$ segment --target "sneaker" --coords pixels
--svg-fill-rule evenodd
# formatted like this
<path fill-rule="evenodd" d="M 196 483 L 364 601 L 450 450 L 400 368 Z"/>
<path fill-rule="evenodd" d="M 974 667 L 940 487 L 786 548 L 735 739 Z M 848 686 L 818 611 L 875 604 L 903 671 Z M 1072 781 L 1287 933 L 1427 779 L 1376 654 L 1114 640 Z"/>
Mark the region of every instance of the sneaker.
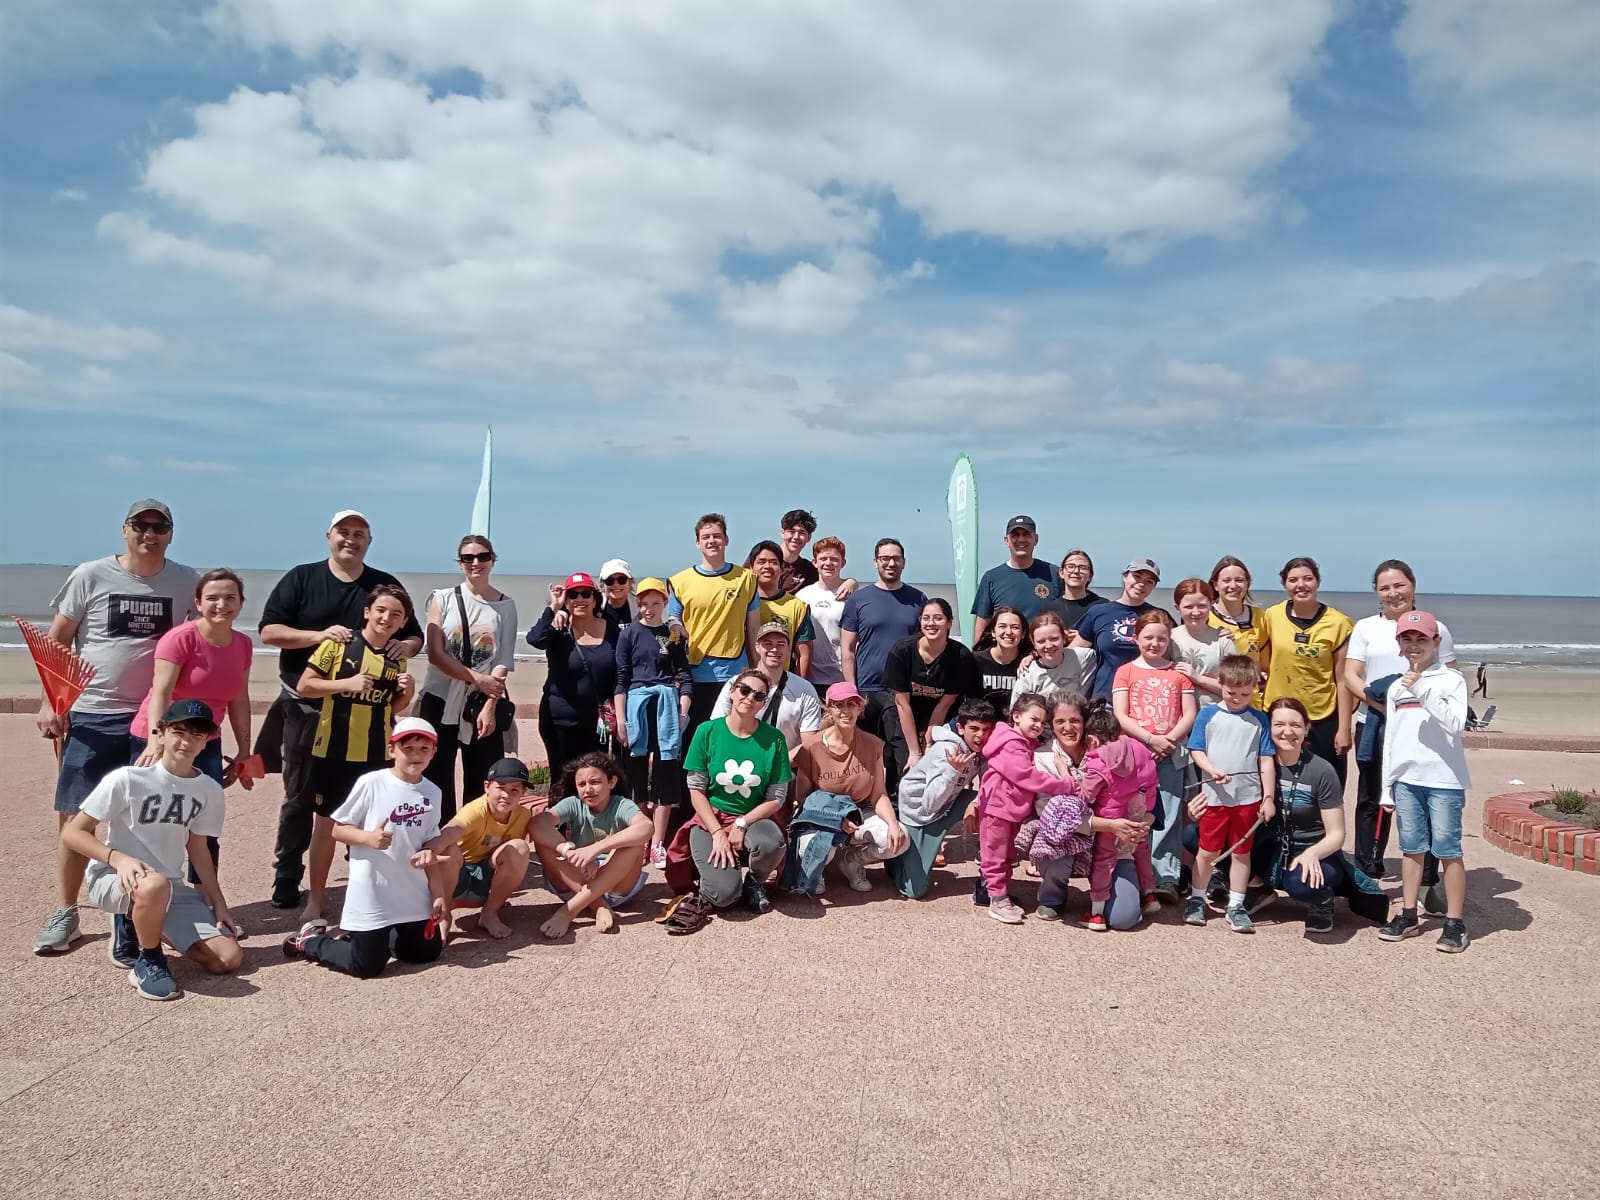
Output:
<path fill-rule="evenodd" d="M 1277 898 L 1277 892 L 1271 887 L 1264 884 L 1255 884 L 1247 887 L 1244 909 L 1251 915 L 1259 912 L 1272 904 Z"/>
<path fill-rule="evenodd" d="M 659 843 L 653 843 L 649 852 L 649 865 L 656 869 L 665 869 L 667 859 L 665 847 Z"/>
<path fill-rule="evenodd" d="M 1196 926 L 1204 926 L 1207 920 L 1206 911 L 1206 903 L 1201 898 L 1191 895 L 1184 905 L 1183 916 L 1184 923 Z"/>
<path fill-rule="evenodd" d="M 34 942 L 34 953 L 40 955 L 65 952 L 81 935 L 78 909 L 74 904 L 56 908 L 47 919 L 43 930 Z"/>
<path fill-rule="evenodd" d="M 1443 916 L 1448 912 L 1442 886 L 1438 885 L 1431 885 L 1423 887 L 1421 898 L 1421 908 L 1430 915 Z"/>
<path fill-rule="evenodd" d="M 867 877 L 866 866 L 852 850 L 847 849 L 839 858 L 840 871 L 852 889 L 858 892 L 868 892 L 873 887 Z"/>
<path fill-rule="evenodd" d="M 746 878 L 743 889 L 743 901 L 746 907 L 758 915 L 767 913 L 771 910 L 772 904 L 764 885 L 753 876 L 749 874 Z"/>
<path fill-rule="evenodd" d="M 1214 910 L 1220 912 L 1224 911 L 1228 904 L 1230 890 L 1227 876 L 1214 872 L 1207 886 L 1205 894 L 1205 901 Z"/>
<path fill-rule="evenodd" d="M 1410 937 L 1419 936 L 1422 931 L 1416 915 L 1408 916 L 1402 911 L 1396 914 L 1378 930 L 1378 938 L 1388 942 L 1397 942 Z"/>
<path fill-rule="evenodd" d="M 826 893 L 826 878 L 819 876 L 817 880 L 816 887 L 813 895 L 818 898 L 823 897 Z"/>
<path fill-rule="evenodd" d="M 139 949 L 130 918 L 124 915 L 118 914 L 113 916 L 113 926 L 111 935 L 108 941 L 108 955 L 112 964 L 125 970 L 131 969 L 138 957 Z"/>
<path fill-rule="evenodd" d="M 290 909 L 300 906 L 302 899 L 302 893 L 298 885 L 291 885 L 275 884 L 270 901 L 271 906 L 276 909 Z"/>
<path fill-rule="evenodd" d="M 1057 921 L 1061 920 L 1061 915 L 1060 911 L 1052 907 L 1043 904 L 1037 905 L 1033 915 L 1039 920 L 1044 921 Z"/>
<path fill-rule="evenodd" d="M 1154 894 L 1161 900 L 1174 904 L 1178 903 L 1181 895 L 1178 884 L 1174 882 L 1157 883 Z"/>
<path fill-rule="evenodd" d="M 316 917 L 303 923 L 298 931 L 300 937 L 307 937 L 319 933 L 326 933 L 329 923 L 321 917 Z"/>
<path fill-rule="evenodd" d="M 324 932 L 320 929 L 307 929 L 287 936 L 282 943 L 282 950 L 285 957 L 291 959 L 303 957 L 305 944 L 311 937 Z"/>
<path fill-rule="evenodd" d="M 1309 906 L 1306 913 L 1304 927 L 1306 934 L 1320 934 L 1332 932 L 1334 925 L 1333 906 L 1332 899 Z"/>
<path fill-rule="evenodd" d="M 1147 916 L 1159 913 L 1162 905 L 1155 891 L 1145 892 L 1142 898 L 1142 913 Z"/>
<path fill-rule="evenodd" d="M 991 900 L 983 879 L 979 877 L 975 882 L 973 893 L 973 902 L 975 906 L 984 907 L 990 905 Z"/>
<path fill-rule="evenodd" d="M 1008 895 L 997 899 L 991 899 L 988 908 L 988 915 L 995 920 L 1010 925 L 1021 924 L 1024 920 L 1024 912 Z"/>
<path fill-rule="evenodd" d="M 1091 913 L 1080 919 L 1079 923 L 1081 927 L 1093 932 L 1103 932 L 1108 931 L 1109 927 L 1106 917 L 1103 913 Z"/>
<path fill-rule="evenodd" d="M 1436 950 L 1446 953 L 1461 953 L 1466 949 L 1470 941 L 1464 921 L 1459 919 L 1446 919 L 1443 930 L 1436 943 Z"/>
<path fill-rule="evenodd" d="M 128 975 L 128 980 L 143 998 L 158 1001 L 166 1001 L 178 998 L 181 994 L 181 989 L 167 967 L 164 959 L 153 960 L 142 958 L 137 958 Z"/>
<path fill-rule="evenodd" d="M 1251 934 L 1255 932 L 1255 927 L 1247 910 L 1241 906 L 1230 906 L 1226 911 L 1225 915 L 1229 928 L 1236 933 Z"/>

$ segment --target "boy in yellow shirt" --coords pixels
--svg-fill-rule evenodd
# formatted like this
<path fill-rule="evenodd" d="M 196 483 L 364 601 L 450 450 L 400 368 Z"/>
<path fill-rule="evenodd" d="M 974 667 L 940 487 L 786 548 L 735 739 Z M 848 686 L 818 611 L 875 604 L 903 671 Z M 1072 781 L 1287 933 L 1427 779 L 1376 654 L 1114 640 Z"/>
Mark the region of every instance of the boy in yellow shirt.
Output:
<path fill-rule="evenodd" d="M 485 794 L 463 807 L 425 848 L 440 856 L 459 856 L 462 861 L 453 900 L 459 903 L 480 902 L 479 923 L 484 932 L 495 939 L 507 938 L 513 931 L 499 915 L 524 880 L 530 859 L 529 829 L 534 814 L 522 803 L 530 786 L 526 764 L 517 757 L 505 757 L 491 766 L 485 779 Z"/>

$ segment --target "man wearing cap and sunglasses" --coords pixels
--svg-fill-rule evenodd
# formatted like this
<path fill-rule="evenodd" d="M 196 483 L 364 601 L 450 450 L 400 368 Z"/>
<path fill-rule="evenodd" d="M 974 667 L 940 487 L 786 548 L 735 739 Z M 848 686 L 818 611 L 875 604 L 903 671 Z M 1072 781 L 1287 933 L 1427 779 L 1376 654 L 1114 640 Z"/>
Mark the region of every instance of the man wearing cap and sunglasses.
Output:
<path fill-rule="evenodd" d="M 327 529 L 328 558 L 294 566 L 279 580 L 264 605 L 259 629 L 262 643 L 279 648 L 281 693 L 258 738 L 256 749 L 271 758 L 280 735 L 284 792 L 275 851 L 275 878 L 271 904 L 281 910 L 299 906 L 305 855 L 311 843 L 316 789 L 312 771 L 312 749 L 321 705 L 298 696 L 297 686 L 314 649 L 325 640 L 349 642 L 363 623 L 363 612 L 372 589 L 382 583 L 401 588 L 398 578 L 365 563 L 372 538 L 371 525 L 361 511 L 346 509 L 335 513 Z M 423 643 L 422 629 L 412 613 L 383 651 L 391 659 L 415 657 Z"/>
<path fill-rule="evenodd" d="M 124 552 L 84 563 L 74 569 L 52 601 L 55 614 L 46 635 L 78 653 L 96 672 L 65 719 L 57 717 L 45 700 L 36 721 L 42 737 L 64 738 L 53 807 L 63 828 L 79 810 L 84 798 L 113 770 L 133 762 L 130 726 L 152 685 L 156 644 L 167 631 L 195 615 L 193 602 L 198 576 L 196 570 L 166 558 L 175 531 L 171 509 L 159 500 L 145 498 L 130 504 L 123 523 Z M 80 936 L 77 903 L 88 859 L 58 842 L 56 865 L 58 904 L 35 943 L 36 954 L 63 952 Z"/>
<path fill-rule="evenodd" d="M 1015 607 L 1028 622 L 1042 610 L 1046 602 L 1061 596 L 1062 582 L 1053 569 L 1033 556 L 1039 540 L 1034 519 L 1026 515 L 1016 515 L 1007 522 L 1004 539 L 1009 551 L 1008 561 L 986 571 L 978 585 L 971 611 L 975 616 L 974 645 L 981 641 L 997 609 L 1002 606 Z"/>

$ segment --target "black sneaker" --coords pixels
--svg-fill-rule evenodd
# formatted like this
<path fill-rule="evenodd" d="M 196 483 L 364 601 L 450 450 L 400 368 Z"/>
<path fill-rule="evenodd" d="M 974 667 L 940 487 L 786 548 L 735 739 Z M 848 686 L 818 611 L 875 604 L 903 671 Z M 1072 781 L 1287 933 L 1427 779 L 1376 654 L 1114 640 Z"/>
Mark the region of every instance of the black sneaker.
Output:
<path fill-rule="evenodd" d="M 1332 899 L 1309 906 L 1306 913 L 1304 926 L 1306 934 L 1320 934 L 1332 932 L 1334 923 Z"/>
<path fill-rule="evenodd" d="M 1378 932 L 1378 938 L 1388 942 L 1397 942 L 1411 937 L 1420 936 L 1422 931 L 1418 919 L 1413 911 L 1410 915 L 1403 911 L 1393 916 Z"/>
<path fill-rule="evenodd" d="M 1253 915 L 1271 905 L 1277 898 L 1277 893 L 1273 888 L 1265 884 L 1254 884 L 1247 887 L 1245 903 L 1246 911 Z"/>
<path fill-rule="evenodd" d="M 1227 876 L 1218 871 L 1214 871 L 1206 889 L 1205 895 L 1207 904 L 1214 910 L 1220 912 L 1225 911 L 1228 904 L 1230 888 Z"/>
<path fill-rule="evenodd" d="M 979 877 L 975 882 L 973 893 L 973 902 L 975 906 L 986 907 L 990 905 L 990 897 L 983 879 Z"/>
<path fill-rule="evenodd" d="M 296 884 L 292 885 L 280 883 L 274 886 L 270 902 L 272 907 L 279 910 L 298 908 L 302 903 L 302 895 L 300 887 Z"/>
<path fill-rule="evenodd" d="M 743 901 L 746 907 L 758 915 L 767 913 L 773 907 L 766 890 L 765 886 L 753 876 L 747 876 L 743 889 Z"/>
<path fill-rule="evenodd" d="M 1442 931 L 1436 943 L 1436 950 L 1446 953 L 1460 953 L 1466 949 L 1470 940 L 1463 920 L 1447 918 Z"/>
<path fill-rule="evenodd" d="M 139 948 L 130 916 L 115 914 L 113 920 L 113 926 L 108 948 L 109 958 L 113 965 L 125 970 L 131 970 L 139 956 Z"/>

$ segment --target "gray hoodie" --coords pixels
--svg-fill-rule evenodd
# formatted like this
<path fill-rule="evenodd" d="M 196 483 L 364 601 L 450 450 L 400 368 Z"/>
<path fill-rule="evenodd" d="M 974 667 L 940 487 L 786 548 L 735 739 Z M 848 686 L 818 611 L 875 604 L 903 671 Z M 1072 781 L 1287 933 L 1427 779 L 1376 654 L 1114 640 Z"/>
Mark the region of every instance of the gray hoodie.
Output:
<path fill-rule="evenodd" d="M 900 819 L 903 824 L 918 827 L 929 825 L 945 814 L 961 792 L 972 787 L 984 766 L 983 756 L 970 750 L 960 736 L 944 724 L 932 729 L 929 748 L 901 779 L 898 794 Z M 958 772 L 950 763 L 949 756 L 956 752 L 971 753 L 972 763 L 965 772 Z"/>

